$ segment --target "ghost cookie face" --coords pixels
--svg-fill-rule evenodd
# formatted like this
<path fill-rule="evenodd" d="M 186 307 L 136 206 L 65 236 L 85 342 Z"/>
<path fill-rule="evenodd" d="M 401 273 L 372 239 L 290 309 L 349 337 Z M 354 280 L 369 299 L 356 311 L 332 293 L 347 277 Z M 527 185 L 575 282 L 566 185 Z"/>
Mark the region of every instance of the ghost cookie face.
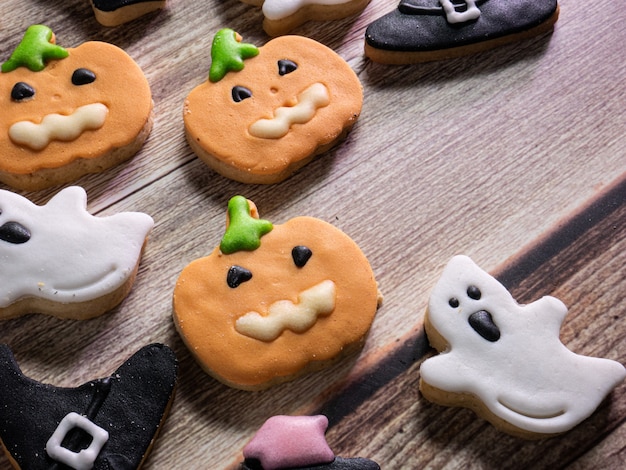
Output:
<path fill-rule="evenodd" d="M 559 331 L 568 308 L 559 300 L 549 295 L 527 305 L 518 305 L 505 287 L 464 256 L 456 256 L 449 262 L 431 294 L 425 321 L 426 332 L 430 342 L 441 354 L 425 360 L 420 369 L 420 390 L 427 399 L 443 405 L 468 407 L 503 431 L 525 438 L 539 438 L 565 432 L 589 417 L 610 391 L 626 377 L 623 365 L 611 360 L 578 355 L 566 348 L 559 339 Z"/>
<path fill-rule="evenodd" d="M 184 269 L 177 280 L 173 299 L 175 324 L 184 341 L 201 366 L 212 376 L 232 387 L 249 390 L 257 390 L 292 379 L 301 374 L 320 368 L 361 347 L 372 322 L 380 301 L 377 285 L 369 263 L 357 245 L 344 233 L 324 221 L 309 217 L 297 217 L 277 226 L 259 218 L 255 207 L 242 196 L 235 196 L 229 203 L 228 210 L 230 222 L 220 245 L 209 256 L 195 260 Z"/>
<path fill-rule="evenodd" d="M 145 240 L 153 225 L 152 217 L 142 213 L 124 212 L 105 217 L 93 217 L 86 209 L 86 193 L 81 187 L 69 187 L 56 194 L 46 205 L 37 206 L 22 196 L 0 189 L 0 256 L 3 268 L 0 272 L 0 320 L 28 313 L 47 313 L 61 318 L 84 319 L 94 317 L 114 308 L 129 293 L 134 281 Z"/>
<path fill-rule="evenodd" d="M 552 31 L 554 24 L 558 18 L 559 9 L 556 0 L 401 0 L 397 9 L 376 20 L 368 26 L 365 35 L 365 55 L 375 62 L 390 64 L 407 64 L 452 58 L 471 54 Z"/>
<path fill-rule="evenodd" d="M 370 0 L 241 0 L 245 3 L 261 7 L 264 16 L 263 27 L 266 33 L 271 36 L 276 36 L 284 34 L 310 20 L 319 21 L 325 21 L 341 19 L 359 13 L 366 7 Z"/>
<path fill-rule="evenodd" d="M 184 103 L 184 121 L 187 139 L 195 154 L 217 172 L 229 178 L 246 183 L 275 183 L 283 180 L 321 153 L 338 143 L 352 127 L 359 116 L 362 105 L 362 87 L 356 75 L 345 61 L 332 50 L 311 39 L 295 36 L 284 36 L 272 40 L 260 48 L 241 42 L 241 37 L 229 28 L 218 32 L 213 42 L 211 68 L 208 80 L 191 91 Z"/>
<path fill-rule="evenodd" d="M 75 48 L 64 49 L 56 45 L 52 31 L 45 26 L 37 25 L 29 27 L 22 41 L 10 58 L 3 64 L 0 79 L 0 142 L 4 155 L 0 162 L 0 181 L 19 189 L 36 190 L 72 181 L 85 174 L 103 171 L 133 156 L 143 144 L 151 129 L 152 100 L 149 85 L 140 68 L 126 53 L 117 47 L 106 43 L 93 41 L 84 43 Z"/>

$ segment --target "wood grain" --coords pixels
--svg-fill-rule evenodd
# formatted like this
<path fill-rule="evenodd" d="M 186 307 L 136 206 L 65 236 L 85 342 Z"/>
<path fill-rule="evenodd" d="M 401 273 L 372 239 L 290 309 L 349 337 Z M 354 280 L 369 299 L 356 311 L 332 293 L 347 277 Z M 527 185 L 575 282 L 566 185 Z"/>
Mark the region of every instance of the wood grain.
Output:
<path fill-rule="evenodd" d="M 242 185 L 214 174 L 193 155 L 183 136 L 182 105 L 187 92 L 207 78 L 213 33 L 229 26 L 258 46 L 270 40 L 263 31 L 261 10 L 236 0 L 168 0 L 165 9 L 112 29 L 97 24 L 88 0 L 6 0 L 0 3 L 0 57 L 5 61 L 29 24 L 43 23 L 53 28 L 59 44 L 69 48 L 88 40 L 104 40 L 124 48 L 142 67 L 153 89 L 155 125 L 146 145 L 132 160 L 102 174 L 85 177 L 76 182 L 87 189 L 91 213 L 105 215 L 127 210 L 148 212 L 156 221 L 132 292 L 118 309 L 86 322 L 63 321 L 37 314 L 2 322 L 0 341 L 10 345 L 24 372 L 35 379 L 69 387 L 110 373 L 141 345 L 158 340 L 172 346 L 180 360 L 179 386 L 174 405 L 145 469 L 218 469 L 234 467 L 241 458 L 241 449 L 267 417 L 274 414 L 327 413 L 332 423 L 326 438 L 337 455 L 372 457 L 383 469 L 456 468 L 617 468 L 625 466 L 626 385 L 622 383 L 587 421 L 562 436 L 531 443 L 501 434 L 466 410 L 441 407 L 427 403 L 418 393 L 419 364 L 431 354 L 421 324 L 429 292 L 450 256 L 465 253 L 504 282 L 521 303 L 549 294 L 561 298 L 569 308 L 560 339 L 575 352 L 626 362 L 624 293 L 626 289 L 626 143 L 626 63 L 621 45 L 626 42 L 621 4 L 605 0 L 589 3 L 563 0 L 555 32 L 466 58 L 414 66 L 383 66 L 363 58 L 363 31 L 371 21 L 396 8 L 397 0 L 372 0 L 361 15 L 326 23 L 309 22 L 294 31 L 330 46 L 349 62 L 363 83 L 365 99 L 362 115 L 345 143 L 318 158 L 283 183 L 269 186 Z M 227 200 L 240 193 L 255 201 L 263 217 L 279 223 L 297 215 L 311 215 L 330 222 L 354 238 L 370 260 L 385 299 L 362 353 L 325 370 L 260 393 L 231 390 L 208 377 L 193 360 L 171 324 L 171 296 L 176 277 L 187 263 L 212 251 L 223 232 Z M 38 203 L 46 202 L 59 188 L 24 195 Z M 8 459 L 0 456 L 0 468 L 9 468 Z"/>

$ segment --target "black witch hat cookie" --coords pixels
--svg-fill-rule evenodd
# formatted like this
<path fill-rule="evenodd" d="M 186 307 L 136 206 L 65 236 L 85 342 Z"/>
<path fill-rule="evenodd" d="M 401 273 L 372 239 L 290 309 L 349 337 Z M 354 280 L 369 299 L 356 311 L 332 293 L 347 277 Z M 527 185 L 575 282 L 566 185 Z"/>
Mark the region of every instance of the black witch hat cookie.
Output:
<path fill-rule="evenodd" d="M 152 344 L 142 348 L 125 362 L 109 377 L 88 382 L 76 388 L 61 388 L 41 383 L 24 376 L 7 345 L 0 345 L 0 440 L 10 461 L 15 468 L 26 470 L 61 469 L 130 470 L 140 468 L 149 451 L 170 407 L 176 382 L 177 360 L 172 350 L 163 344 Z"/>
<path fill-rule="evenodd" d="M 397 9 L 376 20 L 368 26 L 365 36 L 365 55 L 375 62 L 391 64 L 407 64 L 451 58 L 471 54 L 551 31 L 558 18 L 559 8 L 556 0 L 401 0 Z"/>
<path fill-rule="evenodd" d="M 161 9 L 165 7 L 166 0 L 90 0 L 97 21 L 104 26 L 117 26 L 137 18 L 147 13 Z"/>

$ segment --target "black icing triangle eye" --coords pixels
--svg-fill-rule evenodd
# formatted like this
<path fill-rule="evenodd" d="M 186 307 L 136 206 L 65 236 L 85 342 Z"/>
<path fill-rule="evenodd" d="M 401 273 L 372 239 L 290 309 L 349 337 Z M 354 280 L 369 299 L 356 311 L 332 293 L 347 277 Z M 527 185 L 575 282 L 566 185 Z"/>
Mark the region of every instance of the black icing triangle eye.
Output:
<path fill-rule="evenodd" d="M 282 59 L 278 61 L 278 71 L 281 76 L 291 73 L 297 69 L 298 67 L 296 63 L 290 60 L 286 59 Z"/>
<path fill-rule="evenodd" d="M 32 86 L 24 82 L 17 82 L 13 87 L 11 91 L 11 99 L 15 101 L 21 101 L 33 97 L 35 93 L 35 91 Z"/>
<path fill-rule="evenodd" d="M 248 88 L 241 86 L 236 86 L 232 88 L 232 99 L 236 102 L 240 102 L 244 100 L 245 99 L 252 97 L 252 92 Z"/>
<path fill-rule="evenodd" d="M 74 71 L 71 78 L 72 84 L 77 86 L 84 85 L 94 82 L 96 79 L 95 73 L 88 69 L 84 68 L 79 68 Z"/>
<path fill-rule="evenodd" d="M 252 277 L 252 273 L 248 270 L 240 266 L 234 265 L 229 268 L 227 275 L 227 283 L 229 287 L 234 288 L 238 287 L 241 283 L 249 281 Z"/>
<path fill-rule="evenodd" d="M 20 244 L 25 243 L 30 240 L 31 235 L 29 231 L 22 225 L 17 222 L 9 221 L 0 226 L 0 240 L 10 243 L 15 244 Z"/>
<path fill-rule="evenodd" d="M 292 257 L 295 265 L 299 268 L 304 267 L 312 255 L 312 251 L 308 247 L 304 246 L 295 246 L 292 250 Z"/>
<path fill-rule="evenodd" d="M 468 287 L 467 292 L 468 297 L 469 297 L 474 300 L 479 300 L 481 297 L 481 292 L 479 288 L 473 285 L 472 285 Z"/>

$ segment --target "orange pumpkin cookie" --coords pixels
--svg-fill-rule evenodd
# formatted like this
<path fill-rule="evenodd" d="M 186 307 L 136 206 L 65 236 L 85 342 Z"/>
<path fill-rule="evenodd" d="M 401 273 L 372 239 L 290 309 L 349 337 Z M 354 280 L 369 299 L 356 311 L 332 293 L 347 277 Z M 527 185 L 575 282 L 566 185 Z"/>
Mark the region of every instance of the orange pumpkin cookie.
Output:
<path fill-rule="evenodd" d="M 55 44 L 54 35 L 47 26 L 35 25 L 28 28 L 22 41 L 2 67 L 0 75 L 0 145 L 3 151 L 0 161 L 0 181 L 19 189 L 36 190 L 73 181 L 84 174 L 99 172 L 118 164 L 134 155 L 144 143 L 152 127 L 152 100 L 149 85 L 140 68 L 123 50 L 111 44 L 91 41 L 74 48 L 65 49 Z"/>
<path fill-rule="evenodd" d="M 301 374 L 318 369 L 345 355 L 357 350 L 362 346 L 381 300 L 374 275 L 367 259 L 352 239 L 335 227 L 319 219 L 308 217 L 296 217 L 279 226 L 259 218 L 254 205 L 241 196 L 235 196 L 228 204 L 229 224 L 220 245 L 209 256 L 195 260 L 183 270 L 176 283 L 173 299 L 175 325 L 189 349 L 206 372 L 229 386 L 247 390 L 257 390 L 290 380 Z"/>
<path fill-rule="evenodd" d="M 212 48 L 212 62 L 208 80 L 191 91 L 184 103 L 184 121 L 187 139 L 195 154 L 217 172 L 229 178 L 242 182 L 267 184 L 282 181 L 314 158 L 339 142 L 353 126 L 360 114 L 363 98 L 361 84 L 353 70 L 340 56 L 322 44 L 307 38 L 296 36 L 284 36 L 272 40 L 260 48 L 241 42 L 241 37 L 231 29 L 223 29 L 216 34 Z"/>

